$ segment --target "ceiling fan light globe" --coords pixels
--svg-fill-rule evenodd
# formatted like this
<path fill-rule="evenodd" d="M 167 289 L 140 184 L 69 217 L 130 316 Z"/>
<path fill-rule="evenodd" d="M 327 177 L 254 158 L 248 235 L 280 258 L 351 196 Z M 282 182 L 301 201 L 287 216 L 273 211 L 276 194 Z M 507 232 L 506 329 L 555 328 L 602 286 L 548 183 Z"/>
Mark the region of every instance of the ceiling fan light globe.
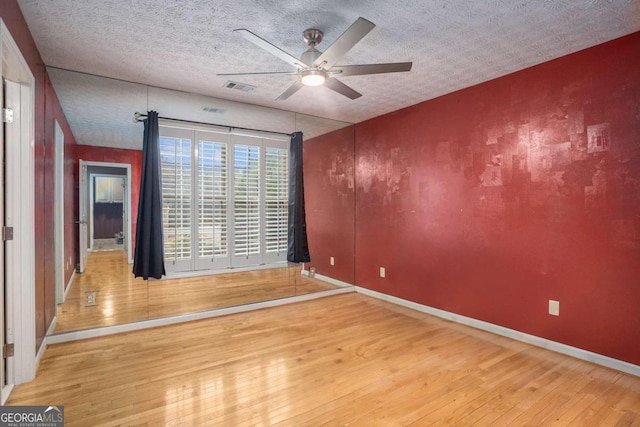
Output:
<path fill-rule="evenodd" d="M 301 73 L 301 81 L 303 85 L 308 86 L 319 86 L 325 83 L 326 78 L 326 74 L 324 71 L 316 70 L 308 70 Z"/>

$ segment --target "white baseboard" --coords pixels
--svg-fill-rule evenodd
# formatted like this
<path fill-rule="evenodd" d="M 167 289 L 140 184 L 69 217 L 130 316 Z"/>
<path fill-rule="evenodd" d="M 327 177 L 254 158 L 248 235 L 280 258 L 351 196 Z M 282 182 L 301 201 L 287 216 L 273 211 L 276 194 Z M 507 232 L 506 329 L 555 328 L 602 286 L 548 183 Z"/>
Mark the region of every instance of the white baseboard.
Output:
<path fill-rule="evenodd" d="M 355 285 L 342 281 L 326 276 L 316 273 L 313 277 L 320 280 L 333 284 L 342 288 L 351 287 Z M 308 270 L 301 270 L 302 275 L 311 277 Z"/>
<path fill-rule="evenodd" d="M 70 290 L 74 279 L 76 274 L 76 270 L 75 267 L 70 278 L 65 288 L 63 296 L 63 304 L 65 300 L 66 301 L 67 296 Z"/>
<path fill-rule="evenodd" d="M 185 314 L 141 321 L 125 324 L 57 334 L 51 335 L 47 337 L 47 344 L 51 345 L 66 342 L 115 334 L 191 321 L 245 312 L 259 309 L 273 307 L 316 299 L 346 293 L 355 292 L 355 287 L 349 288 L 342 288 L 268 301 L 238 306 Z"/>
<path fill-rule="evenodd" d="M 8 400 L 14 388 L 14 385 L 8 385 L 1 389 L 3 390 L 2 391 L 0 397 L 0 406 L 4 406 Z"/>
<path fill-rule="evenodd" d="M 469 326 L 512 339 L 547 349 L 593 363 L 640 377 L 640 366 L 627 362 L 543 338 L 487 322 L 431 307 L 382 293 L 357 286 L 356 291 L 362 294 L 422 312 L 441 318 Z"/>

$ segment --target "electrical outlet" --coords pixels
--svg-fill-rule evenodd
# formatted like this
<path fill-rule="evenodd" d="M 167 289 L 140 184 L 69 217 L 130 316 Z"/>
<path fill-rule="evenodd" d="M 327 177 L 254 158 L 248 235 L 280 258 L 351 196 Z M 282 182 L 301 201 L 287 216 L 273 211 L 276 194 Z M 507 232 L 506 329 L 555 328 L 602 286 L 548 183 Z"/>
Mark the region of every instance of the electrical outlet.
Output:
<path fill-rule="evenodd" d="M 330 265 L 333 266 L 335 265 L 335 262 L 334 257 L 330 257 Z"/>
<path fill-rule="evenodd" d="M 379 273 L 381 278 L 385 278 L 386 276 L 386 271 L 384 267 L 380 267 L 380 269 Z"/>
<path fill-rule="evenodd" d="M 549 304 L 548 309 L 549 314 L 555 316 L 559 316 L 559 301 L 551 300 L 549 300 Z"/>
<path fill-rule="evenodd" d="M 86 296 L 86 307 L 93 306 L 97 305 L 97 291 L 87 291 L 89 292 L 85 292 Z"/>

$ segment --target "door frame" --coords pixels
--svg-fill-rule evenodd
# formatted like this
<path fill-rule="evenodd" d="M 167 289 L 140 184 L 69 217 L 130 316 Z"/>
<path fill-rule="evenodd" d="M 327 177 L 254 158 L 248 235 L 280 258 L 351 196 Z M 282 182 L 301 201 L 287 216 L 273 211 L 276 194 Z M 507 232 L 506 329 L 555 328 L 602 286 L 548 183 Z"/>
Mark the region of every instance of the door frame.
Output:
<path fill-rule="evenodd" d="M 92 194 L 90 176 L 88 169 L 90 166 L 109 167 L 126 169 L 126 185 L 124 209 L 126 210 L 124 229 L 126 230 L 125 233 L 127 256 L 127 263 L 133 264 L 132 239 L 132 215 L 131 208 L 132 204 L 131 177 L 131 164 L 127 163 L 104 162 L 98 161 L 90 161 L 80 159 L 79 173 L 83 174 L 83 166 L 85 167 L 84 171 L 85 175 L 84 186 L 82 176 L 79 176 L 79 201 L 83 200 L 82 195 L 88 195 Z M 79 239 L 82 239 L 81 233 L 82 229 L 79 223 Z M 85 197 L 85 202 L 89 204 L 89 197 Z M 79 206 L 80 214 L 83 206 Z M 90 206 L 87 206 L 87 213 Z M 87 228 L 86 233 L 90 231 Z M 88 239 L 91 236 L 87 235 Z M 82 251 L 82 246 L 79 251 Z M 125 175 L 121 175 L 123 178 Z M 85 240 L 87 243 L 89 240 Z"/>
<path fill-rule="evenodd" d="M 0 46 L 2 61 L 2 78 L 19 83 L 20 101 L 20 110 L 14 112 L 14 125 L 18 126 L 13 128 L 4 144 L 7 173 L 13 180 L 12 185 L 5 185 L 5 217 L 6 225 L 14 226 L 14 240 L 5 242 L 5 287 L 7 292 L 6 305 L 12 307 L 11 313 L 7 313 L 7 339 L 13 338 L 14 348 L 14 356 L 7 359 L 7 367 L 6 388 L 3 380 L 1 397 L 3 404 L 11 390 L 11 385 L 30 381 L 35 378 L 36 365 L 35 290 L 35 231 L 34 210 L 35 200 L 34 169 L 35 79 L 28 65 L 2 19 L 0 17 Z M 2 122 L 2 132 L 4 136 L 5 124 Z"/>

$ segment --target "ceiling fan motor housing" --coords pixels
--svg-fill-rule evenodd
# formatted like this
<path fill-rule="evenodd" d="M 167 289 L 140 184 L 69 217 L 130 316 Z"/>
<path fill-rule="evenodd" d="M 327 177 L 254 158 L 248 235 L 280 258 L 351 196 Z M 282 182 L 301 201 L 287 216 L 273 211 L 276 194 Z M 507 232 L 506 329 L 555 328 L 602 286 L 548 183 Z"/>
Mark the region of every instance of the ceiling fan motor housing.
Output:
<path fill-rule="evenodd" d="M 303 52 L 301 56 L 301 61 L 305 64 L 309 66 L 311 66 L 314 62 L 322 53 L 313 47 L 310 47 L 307 51 Z"/>
<path fill-rule="evenodd" d="M 323 36 L 323 31 L 316 29 L 308 29 L 303 32 L 303 36 L 309 47 L 306 51 L 302 53 L 301 57 L 301 61 L 305 63 L 307 66 L 311 66 L 314 62 L 322 53 L 316 49 L 316 46 L 322 42 Z"/>

